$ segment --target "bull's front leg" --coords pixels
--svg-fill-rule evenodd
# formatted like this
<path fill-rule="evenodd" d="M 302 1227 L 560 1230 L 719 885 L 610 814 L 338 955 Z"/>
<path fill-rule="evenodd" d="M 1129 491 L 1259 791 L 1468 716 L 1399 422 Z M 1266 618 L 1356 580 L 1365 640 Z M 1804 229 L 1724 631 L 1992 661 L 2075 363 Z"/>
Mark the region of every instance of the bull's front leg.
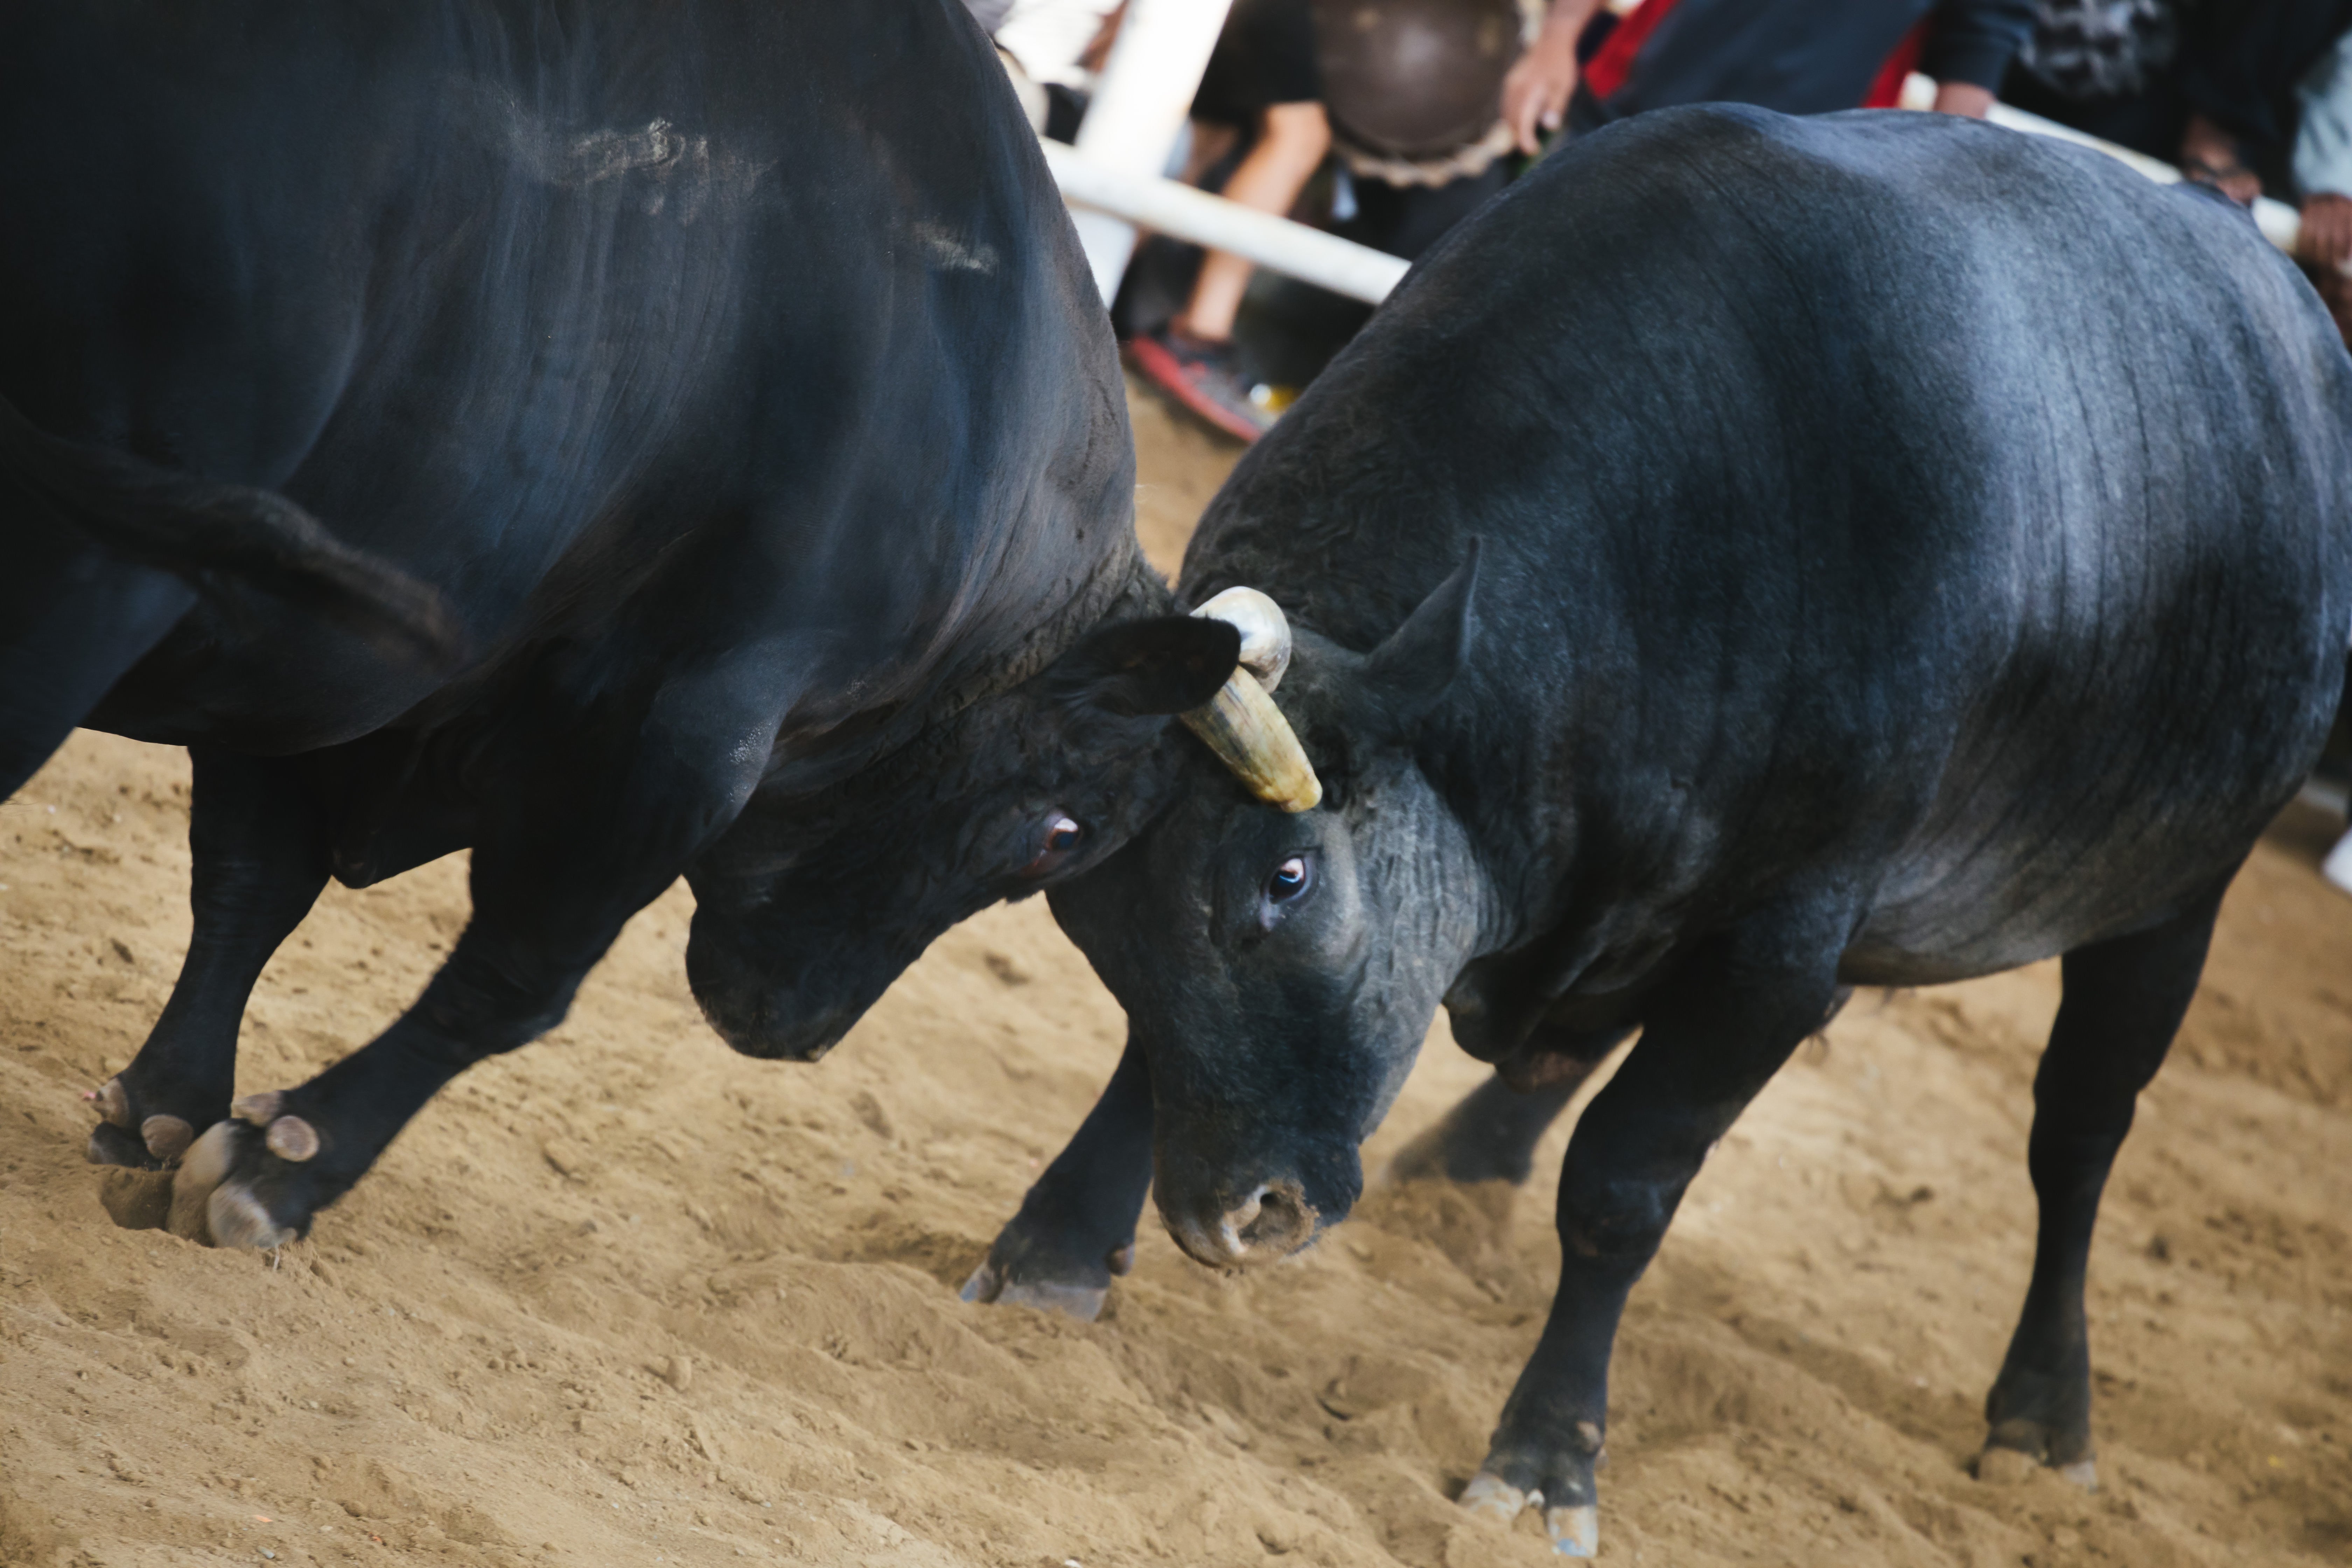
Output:
<path fill-rule="evenodd" d="M 683 731 L 651 722 L 614 744 L 541 735 L 517 750 L 533 760 L 499 772 L 507 785 L 483 803 L 471 870 L 472 921 L 418 1001 L 382 1036 L 298 1088 L 247 1097 L 193 1146 L 175 1178 L 171 1222 L 173 1231 L 225 1246 L 273 1247 L 306 1235 L 316 1214 L 351 1188 L 433 1094 L 469 1065 L 527 1043 L 562 1020 L 578 986 L 633 915 L 662 892 L 741 809 L 766 754 L 732 725 Z M 583 722 L 577 733 L 611 735 L 614 727 Z"/>
<path fill-rule="evenodd" d="M 1113 1279 L 1133 1265 L 1136 1231 L 1151 1181 L 1152 1105 L 1147 1062 L 1131 1038 L 1112 1079 L 1067 1146 L 1038 1178 L 961 1292 L 964 1301 L 1036 1306 L 1090 1321 L 1100 1314 Z M 1398 1180 L 1527 1181 L 1535 1148 L 1588 1077 L 1628 1033 L 1610 1030 L 1545 1037 L 1555 1068 L 1522 1092 L 1497 1075 L 1473 1090 L 1447 1116 L 1397 1155 L 1390 1170 Z"/>
<path fill-rule="evenodd" d="M 1833 968 L 1850 922 L 1843 908 L 1823 905 L 1792 910 L 1783 906 L 1709 940 L 1692 954 L 1644 1008 L 1643 1037 L 1580 1121 L 1564 1161 L 1557 1215 L 1563 1254 L 1561 1281 L 1538 1345 L 1507 1403 L 1486 1460 L 1461 1499 L 1470 1510 L 1507 1521 L 1527 1507 L 1538 1507 L 1557 1551 L 1588 1558 L 1597 1550 L 1598 1517 L 1594 1471 L 1605 1437 L 1608 1369 L 1614 1334 L 1629 1292 L 1654 1255 L 1681 1197 L 1714 1143 L 1802 1040 L 1822 1026 L 1837 998 Z"/>
<path fill-rule="evenodd" d="M 152 1168 L 178 1160 L 199 1132 L 228 1116 L 242 1017 L 254 985 L 271 956 L 313 905 L 328 877 L 331 847 L 326 812 L 301 763 L 192 747 L 192 936 L 178 981 L 149 1037 L 129 1067 L 88 1096 L 101 1115 L 87 1149 L 91 1163 Z"/>
<path fill-rule="evenodd" d="M 1041 1175 L 962 1289 L 963 1300 L 1036 1306 L 1089 1321 L 1100 1314 L 1114 1276 L 1126 1274 L 1133 1265 L 1136 1228 L 1149 1191 L 1152 1172 L 1152 1102 L 1148 1064 L 1131 1037 L 1111 1080 L 1071 1142 Z"/>
<path fill-rule="evenodd" d="M 1587 1079 L 1631 1030 L 1571 1031 L 1547 1025 L 1539 1026 L 1528 1047 L 1461 1100 L 1444 1118 L 1398 1152 L 1388 1167 L 1391 1177 L 1401 1181 L 1439 1179 L 1465 1184 L 1496 1181 L 1523 1185 L 1532 1173 L 1535 1149 Z"/>

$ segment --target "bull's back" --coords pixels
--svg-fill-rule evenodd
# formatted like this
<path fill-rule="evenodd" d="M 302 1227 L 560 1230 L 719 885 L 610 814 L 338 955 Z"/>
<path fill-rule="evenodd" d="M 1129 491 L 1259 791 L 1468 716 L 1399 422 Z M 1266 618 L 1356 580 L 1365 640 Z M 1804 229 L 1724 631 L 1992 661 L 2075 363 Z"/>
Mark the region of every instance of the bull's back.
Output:
<path fill-rule="evenodd" d="M 2352 608 L 2352 550 L 2344 499 L 2352 493 L 2352 360 L 2310 289 L 2241 212 L 2202 190 L 2157 188 L 2102 156 L 1965 126 L 1931 177 L 1954 201 L 1971 273 L 1965 354 L 1923 344 L 1923 369 L 1955 363 L 1941 424 L 1973 458 L 1932 500 L 1955 527 L 1982 540 L 1957 584 L 1978 606 L 1939 650 L 1950 667 L 1933 728 L 1949 735 L 1928 796 L 1877 870 L 1870 916 L 1846 959 L 1849 980 L 1914 983 L 1992 972 L 2117 933 L 2200 895 L 2232 868 L 2308 772 L 2340 693 Z"/>
<path fill-rule="evenodd" d="M 2161 190 L 2095 155 L 1938 116 L 1862 115 L 1801 120 L 1715 108 L 1644 116 L 1596 136 L 1523 182 L 1425 260 L 1366 335 L 1236 473 L 1186 562 L 1192 595 L 1234 581 L 1301 583 L 1301 617 L 1357 647 L 1377 642 L 1477 536 L 1484 542 L 1479 645 L 1454 712 L 1455 740 L 1484 752 L 1477 777 L 1516 776 L 1519 795 L 1476 789 L 1498 843 L 1545 821 L 1579 900 L 1636 932 L 1752 903 L 1801 876 L 1860 886 L 1868 915 L 1850 962 L 1856 978 L 1937 978 L 2036 958 L 2116 928 L 2233 865 L 2315 753 L 2339 682 L 2351 602 L 2341 509 L 2351 365 L 2311 292 L 2241 217 L 2198 195 Z"/>
<path fill-rule="evenodd" d="M 482 650 L 591 628 L 676 644 L 663 605 L 690 602 L 687 642 L 723 616 L 746 637 L 796 628 L 818 634 L 852 679 L 948 637 L 993 574 L 1046 577 L 1031 558 L 1066 549 L 1076 516 L 1118 489 L 1097 427 L 1108 344 L 1089 339 L 1049 187 L 979 39 L 948 5 L 862 7 L 487 0 L 419 6 L 252 5 L 196 28 L 131 5 L 14 20 L 0 89 L 7 143 L 57 148 L 44 169 L 0 172 L 0 206 L 42 218 L 0 241 L 0 388 L 49 427 L 196 471 L 284 489 L 338 533 L 445 590 Z M 117 695 L 127 727 L 284 725 L 311 742 L 380 723 L 421 695 L 325 644 L 303 618 L 260 600 L 188 628 Z"/>

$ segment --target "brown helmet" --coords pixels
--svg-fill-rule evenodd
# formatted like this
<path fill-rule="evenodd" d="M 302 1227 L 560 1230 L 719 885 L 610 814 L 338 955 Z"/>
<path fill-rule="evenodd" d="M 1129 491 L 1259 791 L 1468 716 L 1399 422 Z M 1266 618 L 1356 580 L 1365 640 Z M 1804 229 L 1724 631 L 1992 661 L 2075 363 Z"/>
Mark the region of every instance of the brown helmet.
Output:
<path fill-rule="evenodd" d="M 1499 120 L 1501 82 L 1523 46 L 1523 15 L 1518 0 L 1311 0 L 1326 109 L 1341 138 L 1387 158 L 1415 160 L 1445 156 L 1483 137 Z"/>

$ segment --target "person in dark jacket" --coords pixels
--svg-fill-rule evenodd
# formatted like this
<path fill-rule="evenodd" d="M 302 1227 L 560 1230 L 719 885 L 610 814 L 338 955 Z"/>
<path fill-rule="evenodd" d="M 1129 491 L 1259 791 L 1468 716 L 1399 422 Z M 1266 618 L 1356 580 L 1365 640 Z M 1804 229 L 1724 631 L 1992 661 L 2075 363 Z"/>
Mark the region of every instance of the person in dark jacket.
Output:
<path fill-rule="evenodd" d="M 1601 0 L 1552 0 L 1543 29 L 1507 80 L 1503 110 L 1523 153 L 1537 153 L 1543 131 L 1587 131 L 1647 109 L 1705 101 L 1737 101 L 1801 115 L 1894 102 L 1906 71 L 1917 68 L 1939 83 L 1936 109 L 1979 118 L 1989 110 L 2004 71 L 2034 22 L 2032 0 L 1647 0 L 1622 22 L 1585 66 L 1579 68 L 1576 47 Z"/>
<path fill-rule="evenodd" d="M 2312 103 L 2339 95 L 2334 50 L 2352 24 L 2352 0 L 2034 0 L 2035 24 L 2001 88 L 2002 100 L 2110 142 L 2179 164 L 2187 174 L 2245 204 L 2264 191 L 2285 200 L 2305 202 L 2314 191 L 2334 193 L 2342 177 L 2333 172 L 2315 184 L 2308 174 L 2299 123 L 2310 116 Z M 2330 236 L 2315 258 L 2336 263 L 2344 259 L 2332 204 L 2306 216 Z"/>
<path fill-rule="evenodd" d="M 2180 90 L 2178 65 L 2187 9 L 2176 0 L 2036 0 L 2034 26 L 2013 60 L 1999 93 L 2001 101 L 2114 143 L 2169 162 L 2179 158 L 2189 110 Z"/>
<path fill-rule="evenodd" d="M 2352 26 L 2352 0 L 2234 0 L 2228 5 L 2208 4 L 2193 20 L 2178 70 L 2179 89 L 2189 112 L 2179 154 L 2185 170 L 2242 202 L 2251 202 L 2266 184 L 2284 186 L 2296 131 L 2298 86 L 2326 61 L 2334 46 Z"/>

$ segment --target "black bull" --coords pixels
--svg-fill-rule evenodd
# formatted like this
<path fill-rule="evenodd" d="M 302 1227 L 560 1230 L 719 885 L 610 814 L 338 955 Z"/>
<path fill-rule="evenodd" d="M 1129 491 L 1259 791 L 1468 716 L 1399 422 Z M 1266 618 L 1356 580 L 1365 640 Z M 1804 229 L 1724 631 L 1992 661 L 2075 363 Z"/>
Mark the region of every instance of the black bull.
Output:
<path fill-rule="evenodd" d="M 1125 1255 L 1147 1184 L 1186 1252 L 1225 1268 L 1283 1253 L 1347 1213 L 1362 1184 L 1357 1148 L 1387 1110 L 1442 1002 L 1459 1044 L 1542 1097 L 1521 1110 L 1481 1090 L 1417 1154 L 1458 1173 L 1523 1176 L 1533 1141 L 1578 1081 L 1633 1029 L 1639 1042 L 1575 1127 L 1559 1191 L 1563 1272 L 1553 1310 L 1465 1501 L 1506 1516 L 1537 1502 L 1562 1551 L 1592 1551 L 1609 1352 L 1622 1306 L 1711 1144 L 1850 986 L 1943 983 L 2063 953 L 2064 998 L 2037 1079 L 2030 1163 L 2042 1214 L 2032 1290 L 1988 1405 L 1990 1442 L 2091 1477 L 2084 1265 L 2105 1174 L 2193 992 L 2223 886 L 2318 753 L 2342 683 L 2352 607 L 2352 363 L 2310 288 L 2226 203 L 2158 187 L 2095 154 L 1936 115 L 1842 115 L 1811 121 L 1709 108 L 1647 115 L 1555 156 L 1424 260 L 1370 328 L 1232 475 L 1187 554 L 1185 597 L 1253 583 L 1283 602 L 1297 641 L 1278 700 L 1324 782 L 1322 806 L 1297 816 L 1258 802 L 1197 752 L 1170 812 L 1102 867 L 1053 894 L 1055 912 L 1129 1011 L 1129 1049 L 1103 1101 L 1001 1238 L 967 1293 L 1093 1309 Z"/>
<path fill-rule="evenodd" d="M 950 0 L 886 5 L 488 0 L 320 5 L 253 4 L 16 6 L 0 24 L 0 797 L 17 789 L 77 722 L 192 750 L 194 940 L 172 1001 L 131 1068 L 100 1089 L 93 1160 L 181 1166 L 175 1228 L 256 1245 L 302 1233 L 450 1076 L 551 1027 L 626 919 L 683 873 L 697 891 L 688 976 L 712 1024 L 740 1050 L 807 1058 L 825 1049 L 935 933 L 980 907 L 1086 867 L 1149 815 L 1167 712 L 1204 700 L 1234 667 L 1234 632 L 1176 616 L 1132 541 L 1132 456 L 1112 342 L 1064 211 L 984 38 Z M 259 971 L 331 875 L 361 886 L 469 844 L 474 918 L 421 999 L 383 1036 L 299 1089 L 230 1105 L 239 1016 Z"/>

